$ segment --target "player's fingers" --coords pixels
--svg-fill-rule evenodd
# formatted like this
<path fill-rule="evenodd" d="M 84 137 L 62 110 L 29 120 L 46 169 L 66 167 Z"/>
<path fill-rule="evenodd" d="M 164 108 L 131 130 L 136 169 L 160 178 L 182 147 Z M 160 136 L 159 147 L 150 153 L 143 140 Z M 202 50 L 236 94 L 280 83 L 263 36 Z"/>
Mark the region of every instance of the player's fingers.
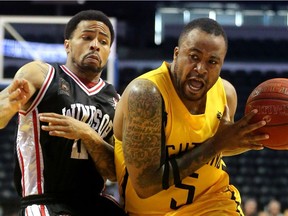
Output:
<path fill-rule="evenodd" d="M 9 100 L 14 100 L 18 98 L 21 94 L 21 90 L 20 89 L 16 89 L 12 91 L 9 93 Z"/>
<path fill-rule="evenodd" d="M 15 91 L 18 87 L 19 86 L 19 82 L 20 81 L 17 80 L 13 81 L 8 89 L 8 93 L 10 94 Z"/>
<path fill-rule="evenodd" d="M 27 81 L 26 80 L 22 80 L 22 88 L 25 92 L 29 92 L 29 86 Z"/>
<path fill-rule="evenodd" d="M 49 131 L 49 135 L 52 136 L 63 137 L 68 138 L 66 134 L 66 132 L 62 131 L 57 131 L 51 130 L 53 131 Z"/>
<path fill-rule="evenodd" d="M 252 118 L 258 113 L 258 110 L 256 109 L 251 110 L 249 113 L 248 113 L 242 118 L 243 120 L 244 121 L 248 123 L 249 123 Z"/>
<path fill-rule="evenodd" d="M 254 150 L 263 150 L 264 148 L 265 147 L 261 144 L 253 143 L 251 143 L 249 147 L 249 149 Z"/>
<path fill-rule="evenodd" d="M 61 125 L 53 124 L 54 123 L 50 123 L 47 125 L 42 125 L 41 128 L 42 129 L 46 131 L 56 131 L 68 133 L 71 133 L 72 129 L 71 131 L 70 127 L 65 126 Z"/>
<path fill-rule="evenodd" d="M 240 120 L 237 122 L 236 123 L 238 126 L 239 130 L 245 134 L 248 133 L 250 133 L 266 125 L 267 123 L 266 121 L 262 120 L 258 122 L 254 123 L 250 123 L 250 121 L 253 117 L 255 115 L 259 112 L 258 111 L 257 109 L 253 109 L 252 111 L 247 114 Z"/>
<path fill-rule="evenodd" d="M 250 143 L 261 143 L 261 141 L 269 139 L 269 135 L 267 134 L 250 134 L 246 137 L 248 137 L 247 141 Z"/>
<path fill-rule="evenodd" d="M 40 112 L 39 117 L 46 117 L 44 118 L 48 117 L 61 119 L 65 117 L 65 116 L 55 113 L 50 113 L 46 112 L 48 113 L 41 113 Z"/>
<path fill-rule="evenodd" d="M 244 131 L 242 132 L 249 133 L 266 125 L 267 123 L 266 121 L 262 120 L 261 121 L 251 124 L 250 124 L 245 121 L 243 122 L 239 122 L 239 129 L 241 129 Z"/>
<path fill-rule="evenodd" d="M 65 127 L 57 125 L 52 125 L 52 124 L 47 126 L 43 125 L 41 127 L 42 130 L 49 132 L 49 135 L 52 136 L 62 137 L 70 139 L 75 139 L 77 133 L 71 131 L 69 127 Z"/>
<path fill-rule="evenodd" d="M 67 126 L 70 124 L 66 121 L 65 121 L 63 116 L 62 115 L 46 114 L 39 114 L 39 120 L 43 122 L 49 123 L 54 125 L 58 125 Z"/>

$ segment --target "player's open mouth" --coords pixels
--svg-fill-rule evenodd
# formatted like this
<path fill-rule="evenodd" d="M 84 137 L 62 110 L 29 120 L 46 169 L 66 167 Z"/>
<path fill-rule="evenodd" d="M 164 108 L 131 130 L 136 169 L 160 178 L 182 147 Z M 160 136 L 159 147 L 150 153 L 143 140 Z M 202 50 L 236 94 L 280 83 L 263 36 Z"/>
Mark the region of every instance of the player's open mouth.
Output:
<path fill-rule="evenodd" d="M 192 89 L 194 91 L 198 91 L 204 86 L 203 82 L 195 79 L 191 80 L 190 80 L 188 84 L 190 89 Z"/>

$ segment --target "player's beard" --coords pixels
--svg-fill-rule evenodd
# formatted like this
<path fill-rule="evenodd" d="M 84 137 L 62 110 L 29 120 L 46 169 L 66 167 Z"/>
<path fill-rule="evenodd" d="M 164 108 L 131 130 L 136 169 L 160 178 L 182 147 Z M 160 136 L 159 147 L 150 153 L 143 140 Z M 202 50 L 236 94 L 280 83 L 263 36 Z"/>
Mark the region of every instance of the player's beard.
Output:
<path fill-rule="evenodd" d="M 104 68 L 105 67 L 101 67 L 88 64 L 82 64 L 82 69 L 86 71 L 91 71 L 89 72 L 97 73 L 97 74 L 102 72 Z"/>
<path fill-rule="evenodd" d="M 187 89 L 187 82 L 184 82 L 182 76 L 183 78 L 183 68 L 179 67 L 179 64 L 177 60 L 174 65 L 174 71 L 172 74 L 173 78 L 173 82 L 177 92 L 180 98 L 191 101 L 195 101 L 199 100 L 203 97 L 206 92 L 200 91 L 196 94 L 196 93 L 187 92 L 186 87 Z"/>
<path fill-rule="evenodd" d="M 82 59 L 80 63 L 77 63 L 76 59 L 74 57 L 72 60 L 77 66 L 78 64 L 79 69 L 80 67 L 82 71 L 87 72 L 91 72 L 97 74 L 101 73 L 103 71 L 104 67 L 101 67 L 101 63 L 100 61 L 99 64 L 100 66 L 97 66 L 93 64 L 89 64 L 85 63 L 85 58 Z"/>
<path fill-rule="evenodd" d="M 184 93 L 182 92 L 181 87 L 181 80 L 179 76 L 179 72 L 180 74 L 179 70 L 178 63 L 177 60 L 174 65 L 173 64 L 174 68 L 171 68 L 171 71 L 173 71 L 173 73 L 171 72 L 171 76 L 173 76 L 173 83 L 176 90 L 180 95 Z"/>

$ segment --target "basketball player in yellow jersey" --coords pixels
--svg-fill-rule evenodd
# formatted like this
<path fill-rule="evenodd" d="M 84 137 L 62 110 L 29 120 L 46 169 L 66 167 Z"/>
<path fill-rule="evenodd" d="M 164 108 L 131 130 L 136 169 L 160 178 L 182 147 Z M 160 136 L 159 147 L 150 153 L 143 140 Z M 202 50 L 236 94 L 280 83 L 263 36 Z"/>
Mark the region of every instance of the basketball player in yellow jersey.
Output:
<path fill-rule="evenodd" d="M 234 124 L 233 120 L 237 105 L 237 97 L 235 88 L 227 81 L 220 78 L 220 73 L 228 47 L 226 34 L 217 22 L 208 18 L 201 18 L 191 22 L 185 26 L 179 38 L 177 47 L 174 48 L 173 63 L 164 62 L 160 67 L 137 78 L 130 83 L 125 90 L 117 106 L 114 120 L 115 152 L 115 160 L 120 192 L 123 198 L 126 210 L 130 216 L 238 216 L 243 215 L 240 205 L 241 199 L 238 190 L 229 183 L 229 176 L 224 169 L 225 165 L 221 157 L 238 154 L 250 150 L 260 150 L 264 147 L 257 142 L 270 138 L 266 134 L 255 136 L 252 132 L 265 125 L 265 121 L 260 121 L 254 124 L 248 124 L 249 120 L 254 116 L 257 110 L 252 111 Z"/>

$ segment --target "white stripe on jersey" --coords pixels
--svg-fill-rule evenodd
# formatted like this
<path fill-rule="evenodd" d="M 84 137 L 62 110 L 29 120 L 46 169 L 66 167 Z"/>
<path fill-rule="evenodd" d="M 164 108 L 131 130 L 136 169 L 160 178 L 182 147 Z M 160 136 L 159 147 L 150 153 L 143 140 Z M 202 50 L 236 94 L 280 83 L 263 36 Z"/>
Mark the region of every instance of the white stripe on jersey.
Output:
<path fill-rule="evenodd" d="M 27 206 L 25 210 L 25 216 L 48 216 L 50 215 L 46 206 L 44 205 L 40 205 L 32 204 L 34 205 Z"/>

